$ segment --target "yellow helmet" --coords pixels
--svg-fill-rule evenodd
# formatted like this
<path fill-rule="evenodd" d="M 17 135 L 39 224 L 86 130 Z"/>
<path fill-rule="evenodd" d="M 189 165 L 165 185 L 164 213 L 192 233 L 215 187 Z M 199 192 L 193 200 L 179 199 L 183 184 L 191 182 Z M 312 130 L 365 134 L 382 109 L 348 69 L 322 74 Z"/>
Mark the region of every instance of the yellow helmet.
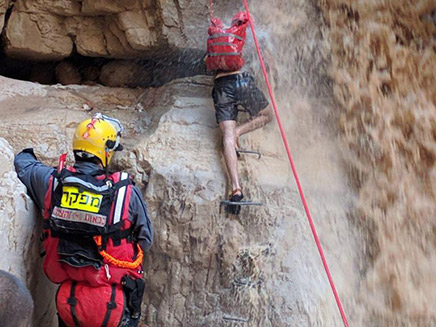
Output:
<path fill-rule="evenodd" d="M 114 152 L 119 142 L 116 128 L 109 122 L 103 119 L 93 118 L 81 122 L 76 129 L 73 139 L 73 151 L 82 151 L 95 156 L 100 159 L 103 167 L 107 167 L 111 160 Z"/>

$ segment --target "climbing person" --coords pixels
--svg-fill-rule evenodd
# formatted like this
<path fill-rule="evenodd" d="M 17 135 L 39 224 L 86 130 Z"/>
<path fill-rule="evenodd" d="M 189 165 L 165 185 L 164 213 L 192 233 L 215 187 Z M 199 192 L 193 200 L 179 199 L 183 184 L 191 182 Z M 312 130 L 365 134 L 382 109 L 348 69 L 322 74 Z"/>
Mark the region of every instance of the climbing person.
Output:
<path fill-rule="evenodd" d="M 263 93 L 256 85 L 253 77 L 247 72 L 241 71 L 245 63 L 242 53 L 246 38 L 246 30 L 249 25 L 248 15 L 244 12 L 239 12 L 233 17 L 231 27 L 225 28 L 220 18 L 211 17 L 211 24 L 208 29 L 207 54 L 205 61 L 208 70 L 215 71 L 214 85 L 212 95 L 214 103 L 216 120 L 223 134 L 224 159 L 231 182 L 232 190 L 229 196 L 229 202 L 240 202 L 244 197 L 238 174 L 238 161 L 239 137 L 264 126 L 272 120 L 272 112 L 268 102 Z M 250 115 L 250 119 L 241 124 L 237 125 L 239 106 Z M 239 214 L 241 209 L 240 205 L 227 205 L 226 211 L 233 214 Z"/>
<path fill-rule="evenodd" d="M 56 296 L 56 302 L 60 326 L 115 327 L 131 327 L 138 326 L 141 310 L 142 297 L 145 287 L 142 264 L 144 253 L 151 247 L 153 239 L 153 228 L 141 193 L 127 173 L 123 172 L 110 173 L 108 167 L 115 152 L 123 149 L 120 143 L 123 127 L 118 120 L 97 113 L 91 118 L 79 123 L 73 137 L 73 152 L 76 163 L 72 166 L 65 167 L 66 153 L 60 157 L 58 169 L 44 165 L 36 157 L 32 148 L 25 149 L 16 155 L 14 162 L 19 179 L 24 183 L 30 196 L 43 213 L 43 232 L 42 237 L 45 254 L 43 268 L 46 275 L 53 283 L 60 284 Z"/>

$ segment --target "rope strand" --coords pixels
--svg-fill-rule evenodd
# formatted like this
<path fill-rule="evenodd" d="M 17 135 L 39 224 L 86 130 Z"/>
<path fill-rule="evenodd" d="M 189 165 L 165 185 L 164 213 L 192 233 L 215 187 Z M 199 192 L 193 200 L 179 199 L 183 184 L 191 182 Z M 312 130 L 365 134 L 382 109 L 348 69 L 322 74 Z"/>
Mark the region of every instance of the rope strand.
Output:
<path fill-rule="evenodd" d="M 105 250 L 101 249 L 102 241 L 102 237 L 100 236 L 96 236 L 95 235 L 94 240 L 98 248 L 98 250 L 101 256 L 114 266 L 122 268 L 134 269 L 138 268 L 141 264 L 143 260 L 144 256 L 144 253 L 142 249 L 139 244 L 136 244 L 138 252 L 138 254 L 136 260 L 132 262 L 120 260 L 115 258 L 106 252 Z"/>
<path fill-rule="evenodd" d="M 214 19 L 213 18 L 213 0 L 210 0 L 209 8 L 210 20 Z"/>
<path fill-rule="evenodd" d="M 292 170 L 298 189 L 312 232 L 314 238 L 327 276 L 335 298 L 339 310 L 345 327 L 349 327 L 349 325 L 338 294 L 325 257 L 323 249 L 314 224 L 303 190 L 300 182 L 292 156 L 290 152 L 290 149 L 284 129 L 279 115 L 275 98 L 267 73 L 264 61 L 256 34 L 253 21 L 251 17 L 247 0 L 243 0 L 249 20 L 257 52 L 262 70 L 271 100 L 275 115 L 280 131 L 280 132 Z"/>

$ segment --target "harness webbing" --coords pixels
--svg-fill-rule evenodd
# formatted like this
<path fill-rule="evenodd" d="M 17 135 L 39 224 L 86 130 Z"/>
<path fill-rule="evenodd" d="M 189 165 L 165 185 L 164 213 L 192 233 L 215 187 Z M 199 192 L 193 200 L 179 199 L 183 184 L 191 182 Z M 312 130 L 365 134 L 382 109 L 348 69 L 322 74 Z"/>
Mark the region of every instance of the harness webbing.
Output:
<path fill-rule="evenodd" d="M 208 39 L 214 39 L 222 37 L 230 37 L 235 38 L 241 41 L 245 41 L 243 40 L 245 39 L 240 36 L 236 35 L 232 33 L 221 33 L 219 34 L 215 34 L 208 37 Z M 232 43 L 231 45 L 233 45 Z"/>
<path fill-rule="evenodd" d="M 129 184 L 126 184 L 126 185 L 119 188 L 117 198 L 116 200 L 116 204 L 113 219 L 113 224 L 117 224 L 121 220 L 122 210 L 124 204 L 124 200 L 126 193 L 127 185 Z M 120 177 L 120 181 L 119 182 L 128 180 L 129 177 L 127 173 L 123 172 L 122 172 Z"/>
<path fill-rule="evenodd" d="M 103 322 L 102 327 L 106 327 L 109 321 L 113 309 L 117 308 L 116 301 L 115 303 L 116 295 L 116 286 L 117 285 L 113 284 L 111 286 L 111 297 L 109 302 L 107 302 L 107 310 L 105 314 Z"/>
<path fill-rule="evenodd" d="M 326 260 L 322 246 L 319 238 L 302 188 L 290 150 L 286 135 L 277 109 L 277 106 L 273 90 L 269 81 L 264 61 L 262 56 L 253 21 L 251 17 L 247 0 L 243 0 L 244 5 L 247 13 L 257 52 L 264 77 L 271 100 L 275 115 L 280 131 L 281 135 L 291 167 L 298 189 L 312 232 L 314 238 L 327 276 L 335 298 L 339 310 L 345 327 L 349 327 L 349 325 L 338 294 Z"/>
<path fill-rule="evenodd" d="M 235 44 L 228 42 L 216 42 L 209 45 L 212 46 L 226 46 L 235 47 Z"/>
<path fill-rule="evenodd" d="M 68 298 L 67 302 L 70 306 L 71 313 L 75 327 L 80 327 L 80 324 L 78 319 L 76 310 L 77 300 L 75 296 L 75 291 L 77 283 L 76 281 L 73 281 L 71 285 L 70 293 L 70 297 Z"/>
<path fill-rule="evenodd" d="M 223 52 L 219 53 L 208 53 L 209 58 L 210 57 L 225 56 L 239 56 L 242 54 L 239 52 Z"/>

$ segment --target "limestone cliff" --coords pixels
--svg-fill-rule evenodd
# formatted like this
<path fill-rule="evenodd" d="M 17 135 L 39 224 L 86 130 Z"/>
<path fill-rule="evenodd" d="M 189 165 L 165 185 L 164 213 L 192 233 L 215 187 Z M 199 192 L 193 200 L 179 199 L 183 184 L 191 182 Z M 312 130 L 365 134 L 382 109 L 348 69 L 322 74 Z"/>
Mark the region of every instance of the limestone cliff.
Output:
<path fill-rule="evenodd" d="M 3 99 L 0 106 L 4 119 L 0 135 L 8 140 L 15 152 L 26 146 L 34 146 L 40 159 L 55 166 L 59 153 L 70 148 L 72 134 L 77 122 L 90 115 L 81 108 L 83 103 L 90 100 L 104 113 L 121 119 L 127 128 L 125 137 L 127 150 L 115 160 L 115 167 L 122 167 L 131 173 L 146 196 L 151 216 L 155 225 L 155 244 L 146 259 L 147 285 L 143 316 L 147 326 L 230 326 L 235 323 L 262 326 L 286 326 L 290 323 L 306 319 L 338 321 L 323 273 L 295 192 L 289 185 L 291 181 L 288 168 L 281 155 L 279 140 L 273 126 L 242 140 L 244 146 L 262 150 L 262 160 L 246 157 L 240 163 L 246 197 L 258 199 L 266 204 L 260 208 L 245 208 L 239 218 L 230 216 L 220 211 L 219 202 L 226 194 L 226 180 L 221 161 L 220 134 L 215 122 L 210 95 L 212 81 L 210 77 L 197 77 L 175 81 L 160 89 L 134 90 L 79 86 L 66 87 L 43 87 L 1 78 Z M 308 191 L 318 208 L 315 212 L 328 220 L 346 216 L 343 206 L 337 202 L 348 197 L 346 188 L 332 181 L 340 176 L 325 179 L 320 172 L 306 178 L 317 180 L 320 186 Z M 54 325 L 54 310 L 52 298 L 55 290 L 40 275 L 38 279 L 26 278 L 35 298 L 35 326 Z M 39 218 L 28 213 L 28 232 L 17 233 L 14 223 L 20 217 L 11 213 L 9 220 L 2 220 L 12 239 L 21 240 L 28 238 Z M 323 135 L 308 142 L 315 147 L 300 156 L 308 165 L 304 170 L 311 172 L 313 151 L 329 156 L 322 148 L 332 148 L 332 143 L 322 141 Z M 16 199 L 10 201 L 11 208 L 20 207 L 17 197 L 31 204 L 21 187 L 10 189 Z M 18 269 L 24 260 L 35 274 L 41 267 L 26 258 L 17 261 L 13 269 Z M 302 110 L 310 110 L 310 102 L 295 104 Z M 5 176 L 14 175 L 10 165 L 5 168 Z M 335 259 L 349 265 L 349 257 L 340 259 L 336 254 Z M 10 148 L 6 151 L 9 163 L 13 154 Z M 31 246 L 37 247 L 38 238 L 34 235 Z M 28 251 L 29 244 L 23 244 L 22 251 Z M 329 229 L 333 226 L 325 222 L 322 227 Z M 340 289 L 345 292 L 344 283 L 339 281 Z M 37 252 L 30 256 L 38 261 Z M 43 293 L 46 300 L 38 301 Z M 300 304 L 300 295 L 306 299 Z M 319 289 L 313 290 L 314 283 Z"/>
<path fill-rule="evenodd" d="M 205 29 L 207 11 L 206 2 L 202 1 L 126 0 L 105 1 L 85 0 L 25 0 L 23 1 L 0 1 L 0 20 L 3 21 L 5 10 L 10 6 L 9 13 L 4 34 L 6 45 L 5 50 L 7 54 L 18 57 L 23 57 L 41 60 L 58 60 L 69 56 L 75 51 L 83 56 L 120 58 L 129 58 L 143 56 L 145 50 L 161 50 L 176 47 L 180 48 L 199 47 L 202 36 L 195 32 L 198 28 Z M 190 24 L 185 24 L 184 20 L 188 20 Z"/>
<path fill-rule="evenodd" d="M 103 74 L 106 86 L 150 86 L 133 81 L 150 78 L 149 72 L 163 76 L 158 88 L 107 88 L 97 84 L 65 86 L 59 84 L 48 86 L 0 77 L 0 115 L 2 122 L 0 137 L 4 137 L 1 154 L 9 164 L 1 168 L 0 179 L 10 187 L 0 193 L 7 203 L 7 215 L 2 215 L 0 223 L 9 240 L 5 247 L 11 249 L 0 267 L 15 272 L 27 282 L 35 300 L 34 326 L 55 326 L 53 297 L 55 290 L 41 274 L 38 234 L 40 219 L 16 178 L 10 164 L 13 154 L 24 147 L 33 146 L 39 158 L 48 164 L 55 165 L 59 154 L 70 150 L 72 134 L 78 122 L 97 111 L 119 118 L 126 127 L 125 140 L 126 150 L 115 159 L 114 167 L 129 171 L 144 194 L 155 226 L 155 243 L 145 260 L 147 289 L 143 305 L 143 326 L 260 326 L 338 326 L 341 322 L 284 155 L 282 143 L 274 124 L 241 138 L 242 147 L 262 151 L 262 159 L 246 156 L 240 160 L 240 172 L 246 198 L 262 201 L 264 206 L 244 209 L 238 218 L 220 212 L 219 201 L 228 193 L 226 177 L 222 162 L 220 133 L 215 121 L 211 98 L 212 78 L 205 75 L 172 80 L 166 78 L 173 66 L 167 63 L 148 67 L 142 75 L 142 61 L 130 60 L 114 66 L 125 73 L 115 74 L 112 62 L 97 72 L 89 71 L 85 75 Z M 329 67 L 329 44 L 322 38 L 323 22 L 314 0 L 259 0 L 252 3 L 252 8 L 292 150 L 338 290 L 353 326 L 369 325 L 365 320 L 366 308 L 360 304 L 359 294 L 365 291 L 360 274 L 365 263 L 362 236 L 356 228 L 353 208 L 355 194 L 347 179 L 348 167 L 343 159 L 348 155 L 336 133 L 336 123 L 340 106 L 334 101 L 332 84 L 327 75 Z M 206 1 L 188 0 L 160 1 L 65 1 L 24 0 L 0 2 L 0 13 L 5 13 L 6 25 L 3 34 L 6 56 L 42 60 L 61 60 L 75 51 L 88 60 L 92 57 L 119 58 L 140 58 L 145 54 L 167 59 L 176 51 L 192 51 L 203 47 L 207 17 Z M 85 74 L 77 75 L 70 62 L 55 67 L 59 83 L 70 71 L 68 82 L 79 83 Z M 257 78 L 258 84 L 263 86 L 250 36 L 246 48 L 247 67 Z M 217 3 L 216 13 L 225 19 L 242 7 L 229 0 Z M 30 68 L 33 74 L 43 75 L 45 65 L 36 64 Z M 30 211 L 22 211 L 23 203 L 27 203 Z M 15 229 L 16 224 L 24 224 L 26 228 Z M 182 71 L 188 70 L 191 62 L 187 62 Z M 198 74 L 196 69 L 183 76 Z M 183 61 L 177 55 L 172 61 Z"/>

